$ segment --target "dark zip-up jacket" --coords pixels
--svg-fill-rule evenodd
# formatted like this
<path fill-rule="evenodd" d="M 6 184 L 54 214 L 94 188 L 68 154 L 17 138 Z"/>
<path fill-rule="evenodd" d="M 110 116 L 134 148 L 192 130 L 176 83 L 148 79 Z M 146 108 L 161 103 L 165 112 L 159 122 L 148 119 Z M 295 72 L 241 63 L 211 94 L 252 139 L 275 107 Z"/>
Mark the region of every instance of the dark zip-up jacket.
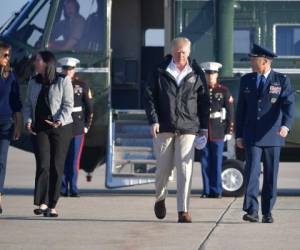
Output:
<path fill-rule="evenodd" d="M 198 133 L 200 129 L 207 129 L 208 125 L 209 109 L 209 101 L 206 81 L 204 73 L 195 60 L 191 63 L 190 59 L 189 61 L 190 65 L 193 71 L 183 78 L 179 86 L 178 86 L 174 77 L 168 72 L 166 70 L 172 59 L 171 55 L 168 55 L 159 67 L 153 71 L 149 78 L 146 86 L 144 103 L 147 116 L 150 125 L 156 123 L 160 123 L 160 132 L 168 132 L 184 134 L 194 134 Z"/>

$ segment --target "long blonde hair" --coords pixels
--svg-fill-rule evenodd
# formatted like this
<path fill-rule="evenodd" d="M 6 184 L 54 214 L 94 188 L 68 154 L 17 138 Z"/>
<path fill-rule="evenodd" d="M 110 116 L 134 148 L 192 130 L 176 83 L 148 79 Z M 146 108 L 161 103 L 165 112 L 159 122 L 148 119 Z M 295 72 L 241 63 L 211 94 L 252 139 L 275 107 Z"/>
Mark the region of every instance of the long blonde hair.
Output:
<path fill-rule="evenodd" d="M 2 66 L 1 69 L 0 73 L 1 77 L 5 78 L 9 78 L 8 77 L 11 71 L 10 63 L 8 62 L 8 63 L 6 66 Z M 3 50 L 7 50 L 7 48 L 10 52 L 11 50 L 11 46 L 9 44 L 2 41 L 0 41 L 0 51 Z"/>

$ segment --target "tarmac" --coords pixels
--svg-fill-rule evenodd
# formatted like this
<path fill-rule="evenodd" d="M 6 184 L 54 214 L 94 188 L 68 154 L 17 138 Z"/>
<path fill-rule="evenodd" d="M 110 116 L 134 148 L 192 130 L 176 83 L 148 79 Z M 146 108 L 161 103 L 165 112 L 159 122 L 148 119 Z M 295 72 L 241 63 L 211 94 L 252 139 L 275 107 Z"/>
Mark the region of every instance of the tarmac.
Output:
<path fill-rule="evenodd" d="M 10 146 L 5 186 L 7 190 L 2 203 L 4 212 L 0 217 L 0 250 L 71 249 L 108 249 L 162 249 L 183 250 L 187 249 L 214 250 L 220 249 L 225 250 L 269 250 L 300 250 L 300 168 L 299 163 L 281 163 L 278 184 L 278 199 L 273 212 L 275 222 L 271 224 L 251 223 L 242 221 L 242 206 L 243 198 L 200 199 L 202 186 L 199 163 L 195 164 L 192 189 L 191 208 L 193 223 L 189 224 L 177 224 L 176 197 L 176 182 L 171 182 L 169 186 L 170 192 L 166 202 L 167 208 L 167 217 L 163 220 L 157 220 L 153 212 L 154 198 L 154 188 L 153 184 L 111 190 L 105 189 L 105 165 L 95 169 L 92 182 L 86 182 L 84 172 L 80 171 L 79 184 L 81 194 L 80 198 L 61 197 L 57 209 L 59 214 L 59 218 L 45 218 L 33 214 L 33 189 L 35 169 L 35 162 L 32 154 Z"/>

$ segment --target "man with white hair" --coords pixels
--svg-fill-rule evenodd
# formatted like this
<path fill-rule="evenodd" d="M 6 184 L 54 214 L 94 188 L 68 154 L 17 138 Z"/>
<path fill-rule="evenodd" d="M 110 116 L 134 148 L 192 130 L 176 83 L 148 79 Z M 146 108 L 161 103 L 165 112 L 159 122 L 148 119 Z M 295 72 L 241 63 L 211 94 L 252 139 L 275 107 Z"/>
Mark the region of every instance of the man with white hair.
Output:
<path fill-rule="evenodd" d="M 191 44 L 187 38 L 179 37 L 172 40 L 172 55 L 166 56 L 160 66 L 153 71 L 149 78 L 145 92 L 145 108 L 149 123 L 151 126 L 151 133 L 153 137 L 154 149 L 157 161 L 156 182 L 156 199 L 154 210 L 157 218 L 162 219 L 166 216 L 165 200 L 167 195 L 167 182 L 175 165 L 177 173 L 177 199 L 178 223 L 187 223 L 191 222 L 191 215 L 189 212 L 189 201 L 194 155 L 194 141 L 197 134 L 203 135 L 207 137 L 207 126 L 209 110 L 207 87 L 204 74 L 202 70 L 195 61 L 189 59 Z"/>

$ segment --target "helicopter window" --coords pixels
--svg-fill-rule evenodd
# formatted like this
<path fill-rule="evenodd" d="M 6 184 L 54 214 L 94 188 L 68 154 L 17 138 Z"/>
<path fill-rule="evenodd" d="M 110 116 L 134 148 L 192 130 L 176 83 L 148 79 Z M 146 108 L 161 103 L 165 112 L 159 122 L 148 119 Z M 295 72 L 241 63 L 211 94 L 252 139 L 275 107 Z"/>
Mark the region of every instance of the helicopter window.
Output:
<path fill-rule="evenodd" d="M 234 56 L 235 61 L 245 61 L 249 60 L 248 58 L 248 54 L 250 51 L 251 45 L 254 41 L 253 36 L 253 30 L 250 28 L 241 28 L 239 29 L 235 29 L 233 34 Z"/>
<path fill-rule="evenodd" d="M 294 25 L 276 25 L 274 30 L 275 32 L 275 47 L 276 53 L 280 56 L 300 56 L 300 24 L 296 25 L 292 24 Z"/>
<path fill-rule="evenodd" d="M 61 50 L 93 51 L 103 50 L 104 34 L 104 0 L 65 0 L 61 2 L 57 12 L 54 25 L 50 36 L 49 47 L 54 49 Z"/>
<path fill-rule="evenodd" d="M 164 29 L 147 29 L 145 32 L 145 46 L 159 47 L 163 47 L 164 45 L 164 36 L 165 34 Z"/>
<path fill-rule="evenodd" d="M 15 30 L 12 34 L 13 37 L 23 42 L 25 42 L 29 45 L 33 47 L 39 47 L 41 44 L 42 35 L 43 35 L 46 22 L 50 5 L 50 1 L 49 1 L 43 0 L 45 1 L 39 1 L 34 8 Z"/>

